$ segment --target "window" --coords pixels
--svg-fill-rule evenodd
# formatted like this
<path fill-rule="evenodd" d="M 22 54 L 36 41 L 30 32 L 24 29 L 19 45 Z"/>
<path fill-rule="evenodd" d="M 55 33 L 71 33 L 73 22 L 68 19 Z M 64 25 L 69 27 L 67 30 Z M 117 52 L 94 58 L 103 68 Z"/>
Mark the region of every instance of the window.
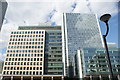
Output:
<path fill-rule="evenodd" d="M 8 58 L 6 58 L 6 61 L 8 61 Z"/>
<path fill-rule="evenodd" d="M 13 65 L 13 62 L 10 64 Z"/>
<path fill-rule="evenodd" d="M 36 58 L 34 58 L 34 61 L 36 61 Z"/>
<path fill-rule="evenodd" d="M 5 62 L 5 65 L 7 65 L 7 62 Z"/>
<path fill-rule="evenodd" d="M 40 58 L 40 61 L 42 61 L 42 58 Z"/>
<path fill-rule="evenodd" d="M 23 65 L 23 62 L 21 62 L 21 65 Z M 23 58 L 22 57 L 22 59 L 23 59 Z"/>
<path fill-rule="evenodd" d="M 11 70 L 13 70 L 13 67 L 11 67 Z"/>
<path fill-rule="evenodd" d="M 39 62 L 37 62 L 37 65 L 39 65 Z"/>
<path fill-rule="evenodd" d="M 40 62 L 40 65 L 42 65 L 42 62 Z"/>
<path fill-rule="evenodd" d="M 22 71 L 20 71 L 20 76 L 22 73 Z"/>
<path fill-rule="evenodd" d="M 33 72 L 33 75 L 35 75 L 35 72 Z"/>
<path fill-rule="evenodd" d="M 27 70 L 29 70 L 29 67 L 27 67 Z"/>
<path fill-rule="evenodd" d="M 43 52 L 43 50 L 40 51 Z"/>
<path fill-rule="evenodd" d="M 33 67 L 33 70 L 35 70 L 35 67 Z"/>
<path fill-rule="evenodd" d="M 36 72 L 36 75 L 38 75 L 38 72 Z"/>
<path fill-rule="evenodd" d="M 26 75 L 28 75 L 28 71 L 27 70 Z"/>
<path fill-rule="evenodd" d="M 26 62 L 24 62 L 24 65 L 26 65 Z"/>
<path fill-rule="evenodd" d="M 6 67 L 4 67 L 4 70 L 6 70 Z"/>
<path fill-rule="evenodd" d="M 42 67 L 40 67 L 40 70 L 42 70 Z"/>
<path fill-rule="evenodd" d="M 22 73 L 25 74 L 25 71 Z"/>

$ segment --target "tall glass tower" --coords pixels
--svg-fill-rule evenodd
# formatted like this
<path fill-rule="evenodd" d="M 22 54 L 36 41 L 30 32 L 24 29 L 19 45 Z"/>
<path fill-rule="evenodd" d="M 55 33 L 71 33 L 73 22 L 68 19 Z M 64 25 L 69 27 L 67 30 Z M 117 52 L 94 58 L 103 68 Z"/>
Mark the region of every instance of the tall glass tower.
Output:
<path fill-rule="evenodd" d="M 95 14 L 89 14 L 73 13 L 64 13 L 63 16 L 63 24 L 62 28 L 63 34 L 63 43 L 64 51 L 62 51 L 66 54 L 64 54 L 65 58 L 65 63 L 64 67 L 65 69 L 64 71 L 66 72 L 64 72 L 67 76 L 68 74 L 69 69 L 68 71 L 69 64 L 68 57 L 69 56 L 75 56 L 73 55 L 77 52 L 76 51 L 82 48 L 96 48 L 103 47 L 102 35 L 101 34 L 100 29 L 97 18 Z"/>
<path fill-rule="evenodd" d="M 0 0 L 0 31 L 2 26 L 2 25 L 6 11 L 8 3 L 7 4 L 6 0 Z"/>

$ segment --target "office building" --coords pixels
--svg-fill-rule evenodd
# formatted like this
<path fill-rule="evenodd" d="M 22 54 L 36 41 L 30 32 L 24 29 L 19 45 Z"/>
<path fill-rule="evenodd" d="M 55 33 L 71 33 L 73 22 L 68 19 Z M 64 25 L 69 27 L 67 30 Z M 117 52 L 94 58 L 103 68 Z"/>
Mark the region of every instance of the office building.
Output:
<path fill-rule="evenodd" d="M 2 76 L 2 73 L 4 61 L 0 60 L 0 80 Z"/>
<path fill-rule="evenodd" d="M 30 80 L 39 80 L 37 79 L 44 80 L 61 80 L 64 78 L 63 75 L 63 68 L 62 51 L 62 41 L 61 26 L 20 26 L 18 30 L 14 31 L 11 32 L 10 38 L 8 46 L 6 55 L 7 55 L 5 59 L 3 71 L 3 80 L 12 79 Z"/>
<path fill-rule="evenodd" d="M 1 0 L 0 3 L 0 31 L 2 26 L 2 25 L 6 11 L 8 3 L 7 5 L 7 2 L 5 0 Z"/>
<path fill-rule="evenodd" d="M 64 48 L 63 52 L 66 54 L 64 54 L 65 58 L 64 61 L 66 65 L 64 65 L 64 70 L 65 68 L 64 72 L 65 76 L 70 76 L 68 75 L 70 70 L 69 69 L 69 61 L 68 56 L 73 57 L 75 55 L 76 51 L 82 48 L 90 48 L 103 47 L 103 43 L 102 36 L 100 30 L 99 24 L 98 23 L 97 16 L 94 14 L 89 14 L 73 13 L 64 13 L 63 16 L 62 30 L 63 36 L 63 50 Z"/>
<path fill-rule="evenodd" d="M 110 73 L 107 60 L 106 55 L 106 50 L 102 48 L 101 49 L 99 48 L 100 49 L 91 48 L 88 48 L 84 49 L 78 50 L 75 56 L 75 61 L 76 65 L 75 63 L 76 69 L 75 67 L 76 73 L 76 77 L 80 79 L 93 80 L 109 80 L 110 76 Z M 114 80 L 120 80 L 120 63 L 119 65 L 120 61 L 120 53 L 119 55 L 120 51 L 119 52 L 118 48 L 110 48 L 109 50 L 110 58 L 112 66 L 112 68 L 114 76 Z"/>

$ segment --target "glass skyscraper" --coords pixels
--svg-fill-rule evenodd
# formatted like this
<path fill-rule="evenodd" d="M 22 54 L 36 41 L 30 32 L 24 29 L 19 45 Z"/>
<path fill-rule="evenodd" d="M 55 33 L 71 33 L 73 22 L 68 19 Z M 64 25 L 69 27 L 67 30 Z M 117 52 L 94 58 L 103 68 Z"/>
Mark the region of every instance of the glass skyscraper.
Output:
<path fill-rule="evenodd" d="M 0 3 L 0 31 L 1 29 L 4 18 L 7 7 L 8 4 L 7 3 L 5 0 L 1 0 Z"/>
<path fill-rule="evenodd" d="M 69 70 L 68 69 L 69 65 L 68 56 L 75 56 L 73 55 L 77 52 L 76 51 L 82 48 L 96 48 L 103 47 L 103 43 L 102 36 L 100 30 L 99 24 L 98 23 L 97 16 L 94 14 L 89 14 L 73 13 L 64 13 L 63 16 L 63 25 L 62 23 L 63 27 L 62 25 L 63 37 L 63 44 L 64 50 L 63 50 L 65 54 L 64 53 L 65 59 L 65 63 L 64 68 L 65 68 L 64 72 L 65 70 L 64 74 L 68 75 L 69 71 L 68 73 Z"/>

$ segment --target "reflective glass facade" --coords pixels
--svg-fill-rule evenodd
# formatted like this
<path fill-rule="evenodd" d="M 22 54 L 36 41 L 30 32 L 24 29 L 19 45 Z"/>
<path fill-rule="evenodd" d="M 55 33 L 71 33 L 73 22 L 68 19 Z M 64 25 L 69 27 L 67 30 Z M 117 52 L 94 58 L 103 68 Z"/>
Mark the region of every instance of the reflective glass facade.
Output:
<path fill-rule="evenodd" d="M 49 29 L 49 27 L 47 31 L 46 29 L 46 35 L 45 40 L 46 38 L 45 43 L 45 64 L 44 62 L 45 66 L 44 73 L 47 74 L 58 75 L 62 75 L 63 73 L 63 69 L 62 54 L 62 37 L 61 28 L 59 25 L 58 29 L 54 30 L 54 26 L 53 29 Z"/>
<path fill-rule="evenodd" d="M 67 13 L 63 14 L 63 31 L 64 45 L 63 43 L 65 54 L 65 60 L 67 60 L 65 64 L 67 63 L 67 65 L 63 67 L 66 67 L 66 69 L 68 65 L 69 67 L 68 60 L 68 55 L 71 56 L 73 56 L 76 52 L 78 50 L 82 48 L 90 48 L 103 47 L 102 42 L 102 37 L 100 31 L 100 27 L 99 27 L 97 19 L 95 14 L 89 14 L 73 13 Z"/>
<path fill-rule="evenodd" d="M 4 0 L 0 0 L 0 31 L 2 26 L 2 25 L 6 11 L 8 3 L 7 5 L 7 2 Z"/>
<path fill-rule="evenodd" d="M 98 77 L 102 76 L 102 78 L 105 77 L 109 77 L 110 73 L 108 64 L 107 59 L 106 52 L 104 48 L 99 49 L 93 48 L 88 48 L 84 49 L 78 50 L 77 54 L 75 56 L 76 69 L 76 73 L 77 77 L 82 78 L 88 77 L 89 76 Z M 120 74 L 120 63 L 119 65 L 120 61 L 120 54 L 119 54 L 120 52 L 118 48 L 109 48 L 109 51 L 111 63 L 114 76 L 115 76 L 115 78 L 118 76 L 119 79 Z M 115 80 L 120 80 L 118 79 L 114 79 Z"/>

